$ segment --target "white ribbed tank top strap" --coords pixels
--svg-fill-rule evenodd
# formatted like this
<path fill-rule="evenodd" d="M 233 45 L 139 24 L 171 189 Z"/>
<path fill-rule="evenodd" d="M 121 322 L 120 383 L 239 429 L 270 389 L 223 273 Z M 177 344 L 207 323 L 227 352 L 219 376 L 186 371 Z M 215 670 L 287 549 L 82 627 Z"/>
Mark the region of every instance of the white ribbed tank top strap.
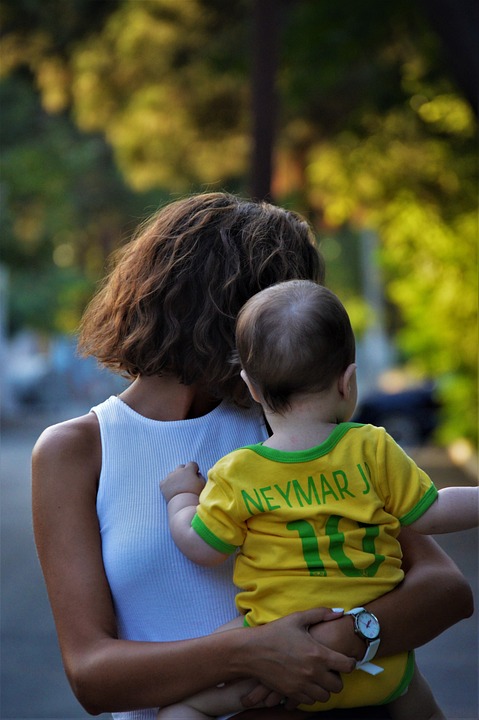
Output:
<path fill-rule="evenodd" d="M 187 560 L 176 547 L 169 532 L 166 505 L 159 489 L 159 480 L 179 464 L 195 459 L 205 477 L 209 468 L 222 456 L 240 446 L 259 442 L 267 436 L 258 408 L 245 410 L 228 403 L 222 403 L 206 416 L 189 420 L 170 422 L 155 421 L 141 416 L 116 397 L 112 397 L 93 409 L 99 420 L 102 449 L 102 466 L 97 497 L 97 511 L 100 527 L 104 567 L 110 586 L 117 616 L 120 637 L 133 640 L 152 641 L 177 640 L 205 635 L 237 614 L 233 600 L 236 592 L 232 582 L 232 559 L 217 568 L 202 568 Z M 145 710 L 113 715 L 120 720 L 154 720 L 157 710 Z"/>

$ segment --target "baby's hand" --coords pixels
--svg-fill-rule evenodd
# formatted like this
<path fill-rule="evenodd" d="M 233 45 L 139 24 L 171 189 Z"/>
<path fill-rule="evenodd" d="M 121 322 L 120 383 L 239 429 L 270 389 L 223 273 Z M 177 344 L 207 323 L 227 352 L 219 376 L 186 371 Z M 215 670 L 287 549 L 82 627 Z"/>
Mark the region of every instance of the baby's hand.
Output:
<path fill-rule="evenodd" d="M 178 466 L 175 470 L 168 474 L 160 483 L 160 489 L 167 502 L 177 495 L 183 493 L 191 493 L 199 496 L 205 484 L 205 479 L 199 472 L 199 468 L 196 462 L 190 462 L 186 464 Z"/>

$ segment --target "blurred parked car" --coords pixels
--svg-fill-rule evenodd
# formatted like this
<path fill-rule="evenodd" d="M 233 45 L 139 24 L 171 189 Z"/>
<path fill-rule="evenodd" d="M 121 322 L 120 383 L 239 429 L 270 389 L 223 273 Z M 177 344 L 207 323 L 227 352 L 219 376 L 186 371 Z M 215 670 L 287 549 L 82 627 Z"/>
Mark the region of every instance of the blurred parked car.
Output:
<path fill-rule="evenodd" d="M 431 382 L 425 384 L 404 389 L 394 392 L 379 390 L 372 392 L 359 401 L 353 420 L 357 422 L 366 423 L 384 427 L 387 431 L 404 448 L 424 445 L 432 436 L 438 424 L 440 405 L 436 395 L 436 385 Z"/>

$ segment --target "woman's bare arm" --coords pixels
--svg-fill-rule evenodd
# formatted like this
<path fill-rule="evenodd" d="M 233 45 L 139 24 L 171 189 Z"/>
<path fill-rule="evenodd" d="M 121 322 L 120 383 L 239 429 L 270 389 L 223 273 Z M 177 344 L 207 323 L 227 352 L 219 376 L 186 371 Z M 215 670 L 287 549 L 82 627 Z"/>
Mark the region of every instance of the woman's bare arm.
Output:
<path fill-rule="evenodd" d="M 473 598 L 471 588 L 453 561 L 432 538 L 420 535 L 409 529 L 401 531 L 400 540 L 404 555 L 403 564 L 406 574 L 402 583 L 391 592 L 365 606 L 381 620 L 381 642 L 377 657 L 390 655 L 416 648 L 428 642 L 459 621 L 470 616 L 473 611 Z M 324 622 L 311 627 L 310 632 L 316 641 L 360 660 L 365 654 L 365 644 L 354 632 L 351 617 L 346 616 L 332 622 Z M 252 710 L 238 716 L 238 720 L 275 720 L 283 715 L 283 711 L 276 710 Z M 247 703 L 252 706 L 261 695 L 261 688 L 257 688 L 248 697 Z M 294 712 L 284 712 L 286 720 L 293 720 L 304 716 Z M 317 717 L 325 717 L 325 713 L 319 713 Z"/>
<path fill-rule="evenodd" d="M 420 535 L 406 528 L 401 531 L 400 540 L 403 551 L 403 565 L 406 572 L 404 580 L 397 588 L 364 606 L 378 617 L 381 627 L 381 641 L 377 657 L 390 655 L 416 648 L 428 642 L 459 621 L 470 616 L 473 611 L 473 598 L 471 588 L 453 561 L 431 537 Z M 324 623 L 312 629 L 312 634 L 319 642 L 360 659 L 365 653 L 365 644 L 353 631 L 352 617 L 346 616 L 333 623 Z"/>
<path fill-rule="evenodd" d="M 207 687 L 238 677 L 253 676 L 269 687 L 295 697 L 299 702 L 326 699 L 331 691 L 339 691 L 342 687 L 337 671 L 351 672 L 353 664 L 350 659 L 316 643 L 308 633 L 308 626 L 330 616 L 326 610 L 298 613 L 260 628 L 234 630 L 194 640 L 163 643 L 118 640 L 113 605 L 102 561 L 100 536 L 96 511 L 97 484 L 101 465 L 101 452 L 98 425 L 95 415 L 90 414 L 46 429 L 34 448 L 32 470 L 33 512 L 35 538 L 51 604 L 66 672 L 75 694 L 87 711 L 94 714 L 170 704 Z"/>
<path fill-rule="evenodd" d="M 470 586 L 451 558 L 440 547 L 433 538 L 420 535 L 412 530 L 406 528 L 401 531 L 400 540 L 403 553 L 403 566 L 406 572 L 405 579 L 395 590 L 366 606 L 380 619 L 382 639 L 378 655 L 379 657 L 417 648 L 431 640 L 459 621 L 471 616 L 474 610 L 473 595 Z"/>

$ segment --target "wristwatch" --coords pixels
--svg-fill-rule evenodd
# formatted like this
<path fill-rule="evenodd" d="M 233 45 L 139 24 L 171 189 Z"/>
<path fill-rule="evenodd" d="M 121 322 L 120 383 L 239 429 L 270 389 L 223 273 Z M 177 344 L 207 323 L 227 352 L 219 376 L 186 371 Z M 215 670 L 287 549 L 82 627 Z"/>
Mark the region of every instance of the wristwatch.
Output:
<path fill-rule="evenodd" d="M 367 663 L 374 658 L 378 650 L 380 642 L 380 625 L 376 616 L 368 611 L 363 607 L 356 607 L 344 613 L 353 617 L 355 633 L 365 641 L 367 645 L 367 650 L 362 660 L 358 661 L 357 666 Z"/>

